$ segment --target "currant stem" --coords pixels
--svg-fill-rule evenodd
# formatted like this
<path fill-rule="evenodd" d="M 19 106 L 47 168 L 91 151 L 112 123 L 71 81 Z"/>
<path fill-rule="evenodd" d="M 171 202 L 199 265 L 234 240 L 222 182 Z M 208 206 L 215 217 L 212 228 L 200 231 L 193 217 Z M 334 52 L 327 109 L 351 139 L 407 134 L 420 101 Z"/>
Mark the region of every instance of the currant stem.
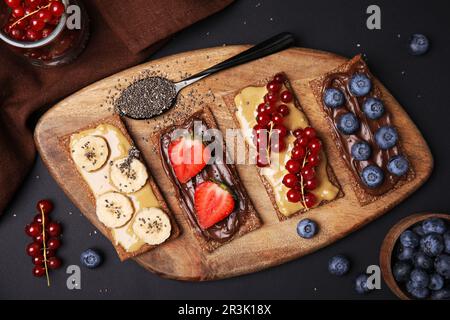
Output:
<path fill-rule="evenodd" d="M 51 3 L 50 3 L 47 5 L 42 7 L 38 7 L 38 9 L 30 13 L 15 21 L 11 26 L 11 28 L 18 24 L 21 21 L 39 12 L 40 10 L 45 9 L 50 7 Z"/>
<path fill-rule="evenodd" d="M 46 245 L 45 225 L 45 214 L 42 206 L 40 206 L 41 213 L 42 217 L 42 227 L 43 249 L 44 265 L 46 274 L 47 282 L 47 286 L 50 287 L 50 280 L 48 271 Z"/>
<path fill-rule="evenodd" d="M 309 210 L 308 206 L 307 206 L 305 198 L 304 185 L 304 179 L 302 175 L 300 174 L 301 191 L 302 197 L 303 205 L 306 210 Z M 308 152 L 309 154 L 309 150 L 307 149 L 306 148 L 305 156 L 303 161 L 302 168 L 304 168 L 306 163 Z"/>

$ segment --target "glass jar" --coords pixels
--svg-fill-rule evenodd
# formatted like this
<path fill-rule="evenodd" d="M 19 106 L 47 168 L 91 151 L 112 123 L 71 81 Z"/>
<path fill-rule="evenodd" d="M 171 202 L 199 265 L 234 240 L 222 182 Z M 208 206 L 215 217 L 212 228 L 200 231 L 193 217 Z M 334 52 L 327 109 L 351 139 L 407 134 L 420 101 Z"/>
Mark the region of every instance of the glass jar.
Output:
<path fill-rule="evenodd" d="M 85 8 L 80 0 L 59 0 L 64 4 L 66 11 L 62 16 L 52 32 L 44 38 L 34 42 L 13 39 L 4 31 L 4 27 L 8 21 L 11 14 L 11 9 L 7 6 L 3 0 L 0 0 L 0 38 L 5 42 L 16 52 L 24 56 L 34 65 L 44 67 L 60 66 L 71 62 L 77 58 L 85 48 L 89 35 L 89 19 Z"/>

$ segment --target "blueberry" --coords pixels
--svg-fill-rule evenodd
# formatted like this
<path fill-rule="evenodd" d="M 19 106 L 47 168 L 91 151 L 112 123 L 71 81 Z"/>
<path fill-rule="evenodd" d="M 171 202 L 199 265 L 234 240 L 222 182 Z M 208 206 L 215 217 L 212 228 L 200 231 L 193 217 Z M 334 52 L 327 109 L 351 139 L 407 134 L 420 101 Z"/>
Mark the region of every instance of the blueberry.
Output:
<path fill-rule="evenodd" d="M 392 148 L 396 144 L 398 139 L 398 135 L 397 131 L 394 127 L 390 126 L 383 126 L 378 129 L 375 133 L 375 140 L 379 147 L 384 150 Z"/>
<path fill-rule="evenodd" d="M 413 287 L 418 288 L 424 288 L 428 286 L 429 282 L 429 276 L 424 270 L 418 269 L 413 269 L 410 275 L 410 279 L 412 283 Z"/>
<path fill-rule="evenodd" d="M 380 118 L 384 113 L 384 107 L 383 103 L 380 99 L 370 97 L 370 98 L 366 99 L 363 104 L 363 111 L 368 118 L 372 120 L 376 120 Z"/>
<path fill-rule="evenodd" d="M 317 224 L 316 222 L 309 219 L 303 219 L 298 223 L 297 228 L 297 232 L 302 238 L 309 239 L 311 238 L 317 233 L 318 229 Z"/>
<path fill-rule="evenodd" d="M 92 269 L 96 268 L 101 264 L 102 260 L 102 258 L 100 254 L 96 251 L 92 249 L 87 249 L 86 251 L 82 252 L 80 258 L 81 264 L 88 268 Z"/>
<path fill-rule="evenodd" d="M 413 259 L 415 267 L 427 270 L 433 267 L 433 259 L 424 253 L 422 252 L 418 252 L 414 255 Z"/>
<path fill-rule="evenodd" d="M 445 248 L 445 252 L 448 254 L 450 254 L 450 231 L 447 231 L 444 235 Z"/>
<path fill-rule="evenodd" d="M 366 274 L 360 274 L 355 280 L 355 288 L 356 292 L 360 294 L 364 294 L 370 291 L 370 290 L 367 285 L 368 277 Z"/>
<path fill-rule="evenodd" d="M 444 288 L 446 289 L 437 290 L 439 291 L 432 292 L 431 299 L 434 300 L 450 300 L 450 288 Z"/>
<path fill-rule="evenodd" d="M 348 258 L 342 255 L 336 255 L 331 258 L 328 263 L 328 270 L 332 275 L 341 276 L 345 275 L 349 271 L 350 267 L 350 262 Z"/>
<path fill-rule="evenodd" d="M 446 254 L 440 254 L 435 260 L 434 264 L 436 272 L 448 280 L 450 279 L 450 256 Z"/>
<path fill-rule="evenodd" d="M 405 282 L 409 279 L 412 268 L 412 266 L 408 263 L 401 261 L 400 262 L 396 262 L 393 268 L 393 273 L 394 277 L 397 282 Z"/>
<path fill-rule="evenodd" d="M 422 55 L 426 53 L 428 51 L 429 47 L 429 41 L 427 37 L 425 35 L 421 34 L 413 34 L 410 39 L 409 46 L 409 50 L 412 55 Z"/>
<path fill-rule="evenodd" d="M 323 95 L 323 99 L 326 106 L 330 108 L 336 108 L 340 107 L 344 104 L 345 100 L 345 97 L 343 93 L 338 89 L 333 88 L 330 88 L 326 89 Z"/>
<path fill-rule="evenodd" d="M 349 82 L 349 89 L 350 91 L 353 95 L 358 97 L 367 95 L 371 90 L 372 84 L 370 79 L 365 74 L 361 73 L 356 73 L 358 74 L 353 75 Z"/>
<path fill-rule="evenodd" d="M 432 233 L 425 236 L 421 239 L 420 246 L 423 252 L 429 256 L 434 257 L 439 255 L 444 249 L 443 237 L 441 235 L 434 233 Z"/>
<path fill-rule="evenodd" d="M 420 241 L 420 239 L 418 235 L 413 232 L 409 230 L 405 230 L 400 236 L 400 240 L 401 244 L 405 247 L 409 247 L 414 248 L 418 246 Z"/>
<path fill-rule="evenodd" d="M 418 224 L 413 227 L 413 232 L 414 232 L 420 236 L 424 236 L 425 234 L 424 230 L 423 229 L 422 224 Z"/>
<path fill-rule="evenodd" d="M 361 141 L 356 143 L 351 147 L 351 153 L 354 158 L 359 161 L 363 161 L 368 160 L 371 154 L 371 149 L 370 145 L 367 142 Z"/>
<path fill-rule="evenodd" d="M 436 273 L 435 273 L 431 275 L 430 276 L 430 281 L 428 287 L 430 289 L 434 291 L 441 290 L 444 286 L 444 278 L 440 275 Z"/>
<path fill-rule="evenodd" d="M 401 176 L 405 174 L 408 171 L 409 167 L 409 163 L 405 156 L 399 155 L 398 155 L 391 158 L 388 163 L 387 168 L 389 172 L 397 176 Z"/>
<path fill-rule="evenodd" d="M 423 221 L 422 226 L 425 234 L 436 233 L 440 234 L 444 234 L 447 230 L 445 223 L 442 219 L 438 218 L 430 218 Z"/>
<path fill-rule="evenodd" d="M 356 132 L 360 127 L 360 125 L 359 121 L 356 116 L 352 113 L 349 112 L 344 114 L 339 117 L 337 124 L 338 129 L 343 133 L 346 134 L 352 134 Z"/>
<path fill-rule="evenodd" d="M 400 246 L 397 252 L 397 259 L 401 261 L 405 261 L 410 260 L 412 259 L 415 253 L 415 251 L 413 248 Z"/>
<path fill-rule="evenodd" d="M 361 178 L 365 185 L 370 188 L 376 188 L 380 186 L 383 183 L 384 179 L 384 174 L 382 170 L 382 169 L 375 165 L 370 165 L 366 167 L 365 167 L 362 172 L 361 174 Z"/>
<path fill-rule="evenodd" d="M 407 292 L 411 294 L 414 298 L 419 299 L 424 299 L 428 297 L 430 293 L 428 288 L 424 287 L 423 288 L 415 287 L 412 281 L 408 281 L 406 285 Z"/>

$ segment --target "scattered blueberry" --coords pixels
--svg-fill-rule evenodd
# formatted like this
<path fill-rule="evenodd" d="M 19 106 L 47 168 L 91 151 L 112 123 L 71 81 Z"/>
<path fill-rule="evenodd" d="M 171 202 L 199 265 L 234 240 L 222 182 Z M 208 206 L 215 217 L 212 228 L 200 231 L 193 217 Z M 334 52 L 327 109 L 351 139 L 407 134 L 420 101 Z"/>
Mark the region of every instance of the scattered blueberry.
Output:
<path fill-rule="evenodd" d="M 411 294 L 414 298 L 420 299 L 424 299 L 428 297 L 429 295 L 429 289 L 425 287 L 415 287 L 412 281 L 408 281 L 406 285 L 407 292 Z"/>
<path fill-rule="evenodd" d="M 365 100 L 363 104 L 363 111 L 368 118 L 372 120 L 376 120 L 380 118 L 384 113 L 384 106 L 381 100 L 379 99 L 370 97 Z"/>
<path fill-rule="evenodd" d="M 444 288 L 446 289 L 437 290 L 439 291 L 432 292 L 431 299 L 434 300 L 450 300 L 450 288 Z"/>
<path fill-rule="evenodd" d="M 349 112 L 344 114 L 339 117 L 337 124 L 338 129 L 343 133 L 346 134 L 352 134 L 356 132 L 360 127 L 360 125 L 359 121 L 356 116 L 352 113 Z"/>
<path fill-rule="evenodd" d="M 413 257 L 415 253 L 415 251 L 413 248 L 400 246 L 397 253 L 397 259 L 401 261 L 411 260 Z"/>
<path fill-rule="evenodd" d="M 421 34 L 413 34 L 410 39 L 409 46 L 409 50 L 412 55 L 422 55 L 426 53 L 428 51 L 429 47 L 429 41 L 427 37 L 425 35 Z"/>
<path fill-rule="evenodd" d="M 422 238 L 420 243 L 421 249 L 423 252 L 429 256 L 434 257 L 439 255 L 444 249 L 443 237 L 441 235 L 434 233 L 432 233 L 427 235 Z"/>
<path fill-rule="evenodd" d="M 436 272 L 448 280 L 450 279 L 450 256 L 446 254 L 440 254 L 435 260 L 434 264 Z"/>
<path fill-rule="evenodd" d="M 92 249 L 87 249 L 86 251 L 82 252 L 80 258 L 81 264 L 88 268 L 92 269 L 96 268 L 101 264 L 102 260 L 102 258 L 100 254 L 96 251 Z"/>
<path fill-rule="evenodd" d="M 383 126 L 378 129 L 375 133 L 375 140 L 379 147 L 384 150 L 392 148 L 397 142 L 398 138 L 398 134 L 395 128 L 391 126 Z"/>
<path fill-rule="evenodd" d="M 318 229 L 316 222 L 309 219 L 303 219 L 298 223 L 297 228 L 297 232 L 302 238 L 309 239 L 311 238 L 317 233 Z"/>
<path fill-rule="evenodd" d="M 409 163 L 405 156 L 399 155 L 398 155 L 391 158 L 388 163 L 387 168 L 389 172 L 397 176 L 401 176 L 405 174 L 408 171 L 409 167 Z"/>
<path fill-rule="evenodd" d="M 358 74 L 353 75 L 349 82 L 349 89 L 350 91 L 353 95 L 358 97 L 367 95 L 371 90 L 372 85 L 370 80 L 365 74 L 361 73 L 356 73 Z"/>
<path fill-rule="evenodd" d="M 370 145 L 367 142 L 361 141 L 356 143 L 351 147 L 351 153 L 354 158 L 359 161 L 363 161 L 368 160 L 371 154 L 371 149 Z"/>
<path fill-rule="evenodd" d="M 396 263 L 395 264 L 393 268 L 393 273 L 394 277 L 397 282 L 405 282 L 409 280 L 410 275 L 412 268 L 410 264 L 406 262 L 401 261 Z"/>
<path fill-rule="evenodd" d="M 416 288 L 424 288 L 428 286 L 429 282 L 429 275 L 424 271 L 420 269 L 414 269 L 411 273 L 410 275 L 410 279 L 412 283 L 412 286 Z"/>
<path fill-rule="evenodd" d="M 384 180 L 384 174 L 382 170 L 382 169 L 375 165 L 370 165 L 366 167 L 362 170 L 361 176 L 362 180 L 368 188 L 376 188 L 380 186 L 383 182 Z"/>
<path fill-rule="evenodd" d="M 416 268 L 420 268 L 426 270 L 427 270 L 433 267 L 433 259 L 424 253 L 420 251 L 416 253 L 415 254 L 413 258 L 414 264 Z"/>
<path fill-rule="evenodd" d="M 331 258 L 328 263 L 328 271 L 332 274 L 338 276 L 342 276 L 349 272 L 350 266 L 350 262 L 348 258 L 342 255 L 336 255 Z"/>
<path fill-rule="evenodd" d="M 448 254 L 450 254 L 450 231 L 447 231 L 444 235 L 445 248 L 445 252 Z"/>
<path fill-rule="evenodd" d="M 360 274 L 355 280 L 355 288 L 356 292 L 360 294 L 364 294 L 370 291 L 367 285 L 368 277 L 366 274 Z"/>
<path fill-rule="evenodd" d="M 444 282 L 445 284 L 444 278 L 440 275 L 436 273 L 435 273 L 431 275 L 430 276 L 430 281 L 428 287 L 430 289 L 434 291 L 441 290 L 444 286 Z"/>
<path fill-rule="evenodd" d="M 403 246 L 406 247 L 416 248 L 419 244 L 420 240 L 419 236 L 412 231 L 408 230 L 405 230 L 400 236 L 400 241 Z"/>
<path fill-rule="evenodd" d="M 444 234 L 447 230 L 444 220 L 443 220 L 439 218 L 430 218 L 423 221 L 422 226 L 425 234 L 436 233 L 440 234 Z"/>
<path fill-rule="evenodd" d="M 332 108 L 336 108 L 340 107 L 344 104 L 345 100 L 345 97 L 343 93 L 339 89 L 333 88 L 329 88 L 325 90 L 323 97 L 324 102 L 326 106 Z"/>

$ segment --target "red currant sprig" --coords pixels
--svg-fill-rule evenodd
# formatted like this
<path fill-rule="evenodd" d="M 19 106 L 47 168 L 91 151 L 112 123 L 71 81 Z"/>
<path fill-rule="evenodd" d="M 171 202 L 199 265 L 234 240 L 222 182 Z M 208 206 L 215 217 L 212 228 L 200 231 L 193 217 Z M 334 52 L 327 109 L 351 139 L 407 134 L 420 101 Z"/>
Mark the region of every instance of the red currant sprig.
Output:
<path fill-rule="evenodd" d="M 290 189 L 286 194 L 288 201 L 296 203 L 301 201 L 304 208 L 308 209 L 312 207 L 317 203 L 317 199 L 311 191 L 316 189 L 318 185 L 315 168 L 320 164 L 320 157 L 319 153 L 321 149 L 321 141 L 317 138 L 315 129 L 311 127 L 308 127 L 304 129 L 297 129 L 292 132 L 295 137 L 294 147 L 291 152 L 291 159 L 286 162 L 286 170 L 289 172 L 283 178 L 283 184 Z"/>
<path fill-rule="evenodd" d="M 34 218 L 33 222 L 26 226 L 25 231 L 28 236 L 32 237 L 34 241 L 27 246 L 26 251 L 28 255 L 32 257 L 32 261 L 34 265 L 33 273 L 37 278 L 46 275 L 47 281 L 47 285 L 50 286 L 49 269 L 57 269 L 62 265 L 61 260 L 55 256 L 56 250 L 61 246 L 61 242 L 59 238 L 61 234 L 61 227 L 59 223 L 52 221 L 49 217 L 50 212 L 53 210 L 53 205 L 51 201 L 47 200 L 42 200 L 38 202 L 36 207 L 39 212 Z"/>

